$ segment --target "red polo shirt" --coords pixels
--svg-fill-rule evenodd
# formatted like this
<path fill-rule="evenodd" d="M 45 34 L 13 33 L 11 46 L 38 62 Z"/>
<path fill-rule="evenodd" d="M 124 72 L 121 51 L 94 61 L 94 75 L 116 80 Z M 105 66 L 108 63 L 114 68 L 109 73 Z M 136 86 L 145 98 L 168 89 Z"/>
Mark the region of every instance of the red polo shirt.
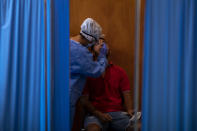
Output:
<path fill-rule="evenodd" d="M 84 89 L 83 91 L 83 95 L 89 95 L 89 99 L 90 101 L 96 109 L 102 112 L 111 112 L 120 111 L 124 110 L 123 105 L 123 99 L 122 93 L 126 91 L 130 91 L 130 86 L 128 76 L 127 76 L 125 71 L 120 67 L 112 64 L 106 68 L 105 74 L 98 78 L 88 78 Z"/>

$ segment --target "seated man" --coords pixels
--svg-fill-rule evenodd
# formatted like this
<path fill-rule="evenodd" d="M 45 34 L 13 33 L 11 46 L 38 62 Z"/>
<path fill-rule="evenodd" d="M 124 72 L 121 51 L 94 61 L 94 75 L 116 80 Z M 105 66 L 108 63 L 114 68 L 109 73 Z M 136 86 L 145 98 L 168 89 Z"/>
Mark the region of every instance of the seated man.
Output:
<path fill-rule="evenodd" d="M 87 131 L 100 131 L 101 129 L 104 131 L 112 130 L 115 131 L 125 131 L 129 125 L 129 120 L 133 113 L 132 105 L 132 101 L 128 76 L 127 76 L 125 71 L 120 67 L 111 63 L 109 63 L 109 64 L 105 71 L 103 75 L 98 78 L 88 78 L 81 98 L 81 102 L 87 110 L 89 112 L 85 119 L 84 126 L 85 127 Z"/>

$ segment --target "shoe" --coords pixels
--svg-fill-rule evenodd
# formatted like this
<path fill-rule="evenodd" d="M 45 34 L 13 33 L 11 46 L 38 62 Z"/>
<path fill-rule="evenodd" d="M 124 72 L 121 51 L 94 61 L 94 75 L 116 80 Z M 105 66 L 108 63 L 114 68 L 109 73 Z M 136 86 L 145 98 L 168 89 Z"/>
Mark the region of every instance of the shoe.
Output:
<path fill-rule="evenodd" d="M 138 121 L 141 117 L 141 112 L 137 112 L 137 115 L 134 114 L 130 119 L 130 122 L 134 122 L 136 118 Z M 136 117 L 135 118 L 135 116 L 136 116 Z"/>

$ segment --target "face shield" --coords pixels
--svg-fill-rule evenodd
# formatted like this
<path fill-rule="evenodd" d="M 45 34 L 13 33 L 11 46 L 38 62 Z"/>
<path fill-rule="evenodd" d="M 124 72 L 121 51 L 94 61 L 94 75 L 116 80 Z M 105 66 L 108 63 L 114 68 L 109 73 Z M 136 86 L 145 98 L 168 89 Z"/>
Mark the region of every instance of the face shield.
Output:
<path fill-rule="evenodd" d="M 97 38 L 90 34 L 87 33 L 83 31 L 80 34 L 84 37 L 89 41 L 88 45 L 86 46 L 88 48 L 95 45 L 98 44 L 98 41 Z M 89 39 L 86 38 L 89 37 Z M 91 39 L 90 38 L 91 37 Z M 90 41 L 91 40 L 91 41 Z"/>

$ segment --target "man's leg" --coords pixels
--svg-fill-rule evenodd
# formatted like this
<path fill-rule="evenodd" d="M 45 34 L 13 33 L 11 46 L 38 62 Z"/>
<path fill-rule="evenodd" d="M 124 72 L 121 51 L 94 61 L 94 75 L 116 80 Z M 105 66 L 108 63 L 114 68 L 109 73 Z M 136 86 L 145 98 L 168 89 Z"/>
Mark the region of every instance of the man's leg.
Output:
<path fill-rule="evenodd" d="M 114 131 L 125 131 L 129 125 L 129 119 L 130 119 L 129 115 L 128 115 L 124 112 L 109 112 L 109 113 L 112 117 L 112 121 L 110 123 L 110 129 Z"/>
<path fill-rule="evenodd" d="M 98 125 L 93 123 L 94 124 L 89 124 L 87 127 L 87 131 L 101 131 L 101 129 Z"/>
<path fill-rule="evenodd" d="M 100 130 L 104 131 L 108 131 L 108 123 L 103 123 L 96 117 L 92 115 L 87 115 L 89 116 L 86 116 L 84 124 L 85 129 L 89 131 L 102 131 Z"/>

